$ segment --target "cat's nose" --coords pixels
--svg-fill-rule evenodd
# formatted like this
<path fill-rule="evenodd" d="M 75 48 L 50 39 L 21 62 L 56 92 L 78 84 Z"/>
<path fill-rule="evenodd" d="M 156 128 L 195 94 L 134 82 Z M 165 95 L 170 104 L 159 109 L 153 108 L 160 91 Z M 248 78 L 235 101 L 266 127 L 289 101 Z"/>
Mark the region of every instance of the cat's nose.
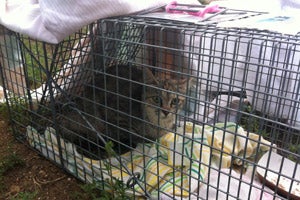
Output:
<path fill-rule="evenodd" d="M 166 110 L 162 110 L 162 112 L 166 117 L 169 113 L 170 112 Z"/>

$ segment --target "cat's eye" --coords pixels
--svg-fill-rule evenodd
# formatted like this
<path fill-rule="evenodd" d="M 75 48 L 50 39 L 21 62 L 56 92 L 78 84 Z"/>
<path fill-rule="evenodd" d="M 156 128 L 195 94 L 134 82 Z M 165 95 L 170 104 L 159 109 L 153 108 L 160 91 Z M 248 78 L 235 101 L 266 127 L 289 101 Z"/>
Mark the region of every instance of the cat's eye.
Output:
<path fill-rule="evenodd" d="M 152 97 L 152 99 L 156 104 L 161 105 L 162 101 L 161 97 L 157 96 L 153 96 L 155 97 Z"/>
<path fill-rule="evenodd" d="M 173 100 L 172 98 L 171 105 L 178 105 L 179 103 L 179 99 L 178 98 L 174 98 Z"/>

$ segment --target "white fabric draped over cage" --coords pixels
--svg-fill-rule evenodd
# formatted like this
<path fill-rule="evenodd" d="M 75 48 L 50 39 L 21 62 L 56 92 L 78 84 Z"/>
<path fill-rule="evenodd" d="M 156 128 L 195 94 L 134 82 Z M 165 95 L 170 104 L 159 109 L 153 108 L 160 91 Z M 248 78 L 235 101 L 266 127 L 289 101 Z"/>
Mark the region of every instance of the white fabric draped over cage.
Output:
<path fill-rule="evenodd" d="M 165 5 L 171 1 L 169 0 L 117 0 L 119 1 L 111 0 L 91 0 L 87 1 L 75 0 L 62 1 L 58 0 L 8 0 L 4 1 L 0 1 L 0 23 L 16 32 L 23 33 L 37 39 L 51 43 L 57 43 L 64 39 L 67 36 L 73 33 L 82 27 L 98 19 L 129 14 L 157 8 Z M 197 0 L 184 0 L 185 3 L 197 3 L 199 4 Z"/>

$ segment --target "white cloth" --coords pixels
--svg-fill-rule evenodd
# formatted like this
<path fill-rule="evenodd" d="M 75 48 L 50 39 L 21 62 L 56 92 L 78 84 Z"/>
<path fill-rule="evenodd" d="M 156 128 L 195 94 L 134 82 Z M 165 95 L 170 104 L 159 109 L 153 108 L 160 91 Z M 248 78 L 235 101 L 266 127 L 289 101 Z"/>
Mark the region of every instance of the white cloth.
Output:
<path fill-rule="evenodd" d="M 292 127 L 300 129 L 300 106 L 299 102 L 300 98 L 298 90 L 300 86 L 300 76 L 299 72 L 300 54 L 300 46 L 293 43 L 279 43 L 260 37 L 256 37 L 250 40 L 248 35 L 245 33 L 227 36 L 221 34 L 217 35 L 213 32 L 204 33 L 200 31 L 195 33 L 187 34 L 185 38 L 185 44 L 190 44 L 191 39 L 196 44 L 201 44 L 190 47 L 185 45 L 187 51 L 186 56 L 187 60 L 186 63 L 192 62 L 192 67 L 198 74 L 199 78 L 199 91 L 229 91 L 227 90 L 238 91 L 245 90 L 247 94 L 247 99 L 255 110 L 271 117 L 276 117 L 287 121 Z M 204 95 L 198 97 L 204 102 Z M 200 70 L 198 63 L 202 64 Z M 213 43 L 213 48 L 210 47 Z"/>
<path fill-rule="evenodd" d="M 158 7 L 168 4 L 171 0 L 84 0 L 86 1 L 78 0 L 0 0 L 0 23 L 12 30 L 18 32 L 28 35 L 39 40 L 51 43 L 57 43 L 62 40 L 67 36 L 84 26 L 98 19 L 115 16 L 124 15 Z M 181 0 L 181 2 L 188 3 L 197 3 L 199 4 L 197 0 Z"/>
<path fill-rule="evenodd" d="M 210 4 L 218 4 L 218 5 L 234 9 L 240 9 L 256 11 L 275 13 L 288 12 L 292 12 L 296 13 L 300 8 L 300 0 L 263 0 L 265 1 L 257 0 L 242 0 L 244 1 L 238 0 L 222 0 L 218 1 L 214 1 Z"/>
<path fill-rule="evenodd" d="M 199 189 L 199 196 L 203 199 L 211 200 L 222 199 L 234 200 L 237 197 L 242 200 L 250 199 L 253 200 L 280 200 L 276 196 L 274 199 L 273 191 L 268 188 L 263 186 L 261 183 L 256 180 L 251 180 L 252 175 L 249 176 L 245 175 L 242 176 L 238 173 L 233 170 L 227 169 L 220 169 L 216 170 L 211 168 L 209 179 L 207 180 L 208 184 L 203 184 Z"/>

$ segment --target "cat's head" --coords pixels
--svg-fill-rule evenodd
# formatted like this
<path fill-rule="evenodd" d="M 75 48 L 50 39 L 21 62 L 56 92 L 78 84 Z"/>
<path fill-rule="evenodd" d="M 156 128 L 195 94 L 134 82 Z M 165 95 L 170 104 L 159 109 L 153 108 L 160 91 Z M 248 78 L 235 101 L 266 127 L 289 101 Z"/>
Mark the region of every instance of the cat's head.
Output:
<path fill-rule="evenodd" d="M 146 87 L 144 95 L 145 104 L 144 105 L 144 110 L 145 114 L 150 122 L 163 128 L 169 129 L 173 128 L 175 121 L 176 115 L 184 106 L 186 97 L 186 92 L 189 86 L 189 78 L 181 79 L 170 79 L 158 80 L 154 77 L 151 78 L 155 80 L 150 81 Z"/>

